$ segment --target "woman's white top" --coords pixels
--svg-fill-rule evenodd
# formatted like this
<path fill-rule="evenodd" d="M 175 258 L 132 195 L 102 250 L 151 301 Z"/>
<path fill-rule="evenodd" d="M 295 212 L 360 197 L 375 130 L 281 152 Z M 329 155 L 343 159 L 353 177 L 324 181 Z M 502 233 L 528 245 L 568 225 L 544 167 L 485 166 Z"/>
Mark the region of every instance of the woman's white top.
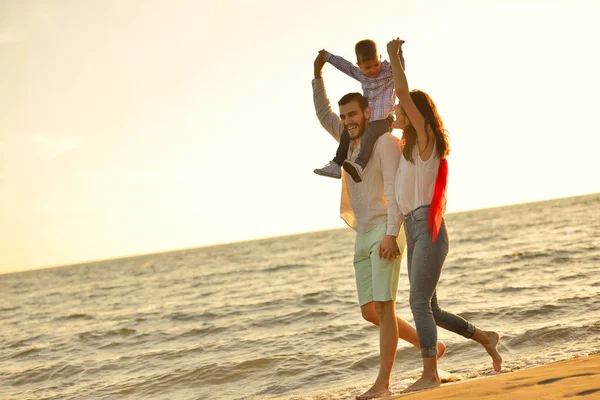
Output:
<path fill-rule="evenodd" d="M 424 161 L 420 158 L 418 146 L 416 142 L 413 149 L 412 156 L 414 163 L 410 162 L 402 154 L 401 156 L 396 177 L 395 188 L 396 198 L 401 214 L 405 215 L 417 208 L 423 205 L 429 205 L 432 201 L 440 160 L 436 150 L 436 144 L 434 139 L 434 145 L 432 153 L 428 160 Z"/>

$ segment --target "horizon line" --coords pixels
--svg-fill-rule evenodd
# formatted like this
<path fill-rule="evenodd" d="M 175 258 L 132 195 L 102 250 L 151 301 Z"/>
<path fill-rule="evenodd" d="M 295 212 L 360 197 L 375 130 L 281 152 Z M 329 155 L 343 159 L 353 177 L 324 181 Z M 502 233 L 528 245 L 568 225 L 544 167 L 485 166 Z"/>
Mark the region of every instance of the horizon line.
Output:
<path fill-rule="evenodd" d="M 220 242 L 190 247 L 162 250 L 154 252 L 118 256 L 92 260 L 86 260 L 65 264 L 43 266 L 19 270 L 0 271 L 0 275 L 6 275 L 31 272 L 40 270 L 53 269 L 99 263 L 103 262 L 143 257 L 147 256 L 202 249 L 212 247 L 216 247 L 240 243 L 245 243 L 309 234 L 336 230 L 347 229 L 347 226 L 337 227 L 278 235 L 255 238 L 238 240 L 227 242 Z M 514 206 L 573 198 L 600 195 L 600 192 L 593 192 L 583 194 L 545 199 L 506 204 L 479 208 L 460 210 L 446 213 L 452 215 Z"/>

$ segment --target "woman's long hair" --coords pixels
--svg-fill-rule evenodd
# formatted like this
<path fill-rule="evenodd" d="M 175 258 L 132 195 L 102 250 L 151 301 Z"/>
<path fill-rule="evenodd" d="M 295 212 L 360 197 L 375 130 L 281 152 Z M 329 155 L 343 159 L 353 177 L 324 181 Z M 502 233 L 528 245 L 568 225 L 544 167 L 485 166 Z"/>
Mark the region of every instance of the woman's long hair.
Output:
<path fill-rule="evenodd" d="M 428 140 L 426 148 L 429 144 L 429 134 L 430 130 L 434 132 L 434 138 L 436 141 L 436 147 L 439 158 L 443 160 L 449 153 L 449 139 L 441 118 L 434 103 L 428 94 L 419 90 L 412 90 L 410 93 L 411 98 L 424 118 L 425 130 L 428 134 Z M 405 145 L 403 149 L 403 154 L 406 159 L 411 162 L 416 162 L 412 159 L 413 149 L 417 142 L 417 131 L 408 117 L 409 123 L 404 129 L 403 134 L 405 141 Z M 407 116 L 404 110 L 401 111 Z"/>

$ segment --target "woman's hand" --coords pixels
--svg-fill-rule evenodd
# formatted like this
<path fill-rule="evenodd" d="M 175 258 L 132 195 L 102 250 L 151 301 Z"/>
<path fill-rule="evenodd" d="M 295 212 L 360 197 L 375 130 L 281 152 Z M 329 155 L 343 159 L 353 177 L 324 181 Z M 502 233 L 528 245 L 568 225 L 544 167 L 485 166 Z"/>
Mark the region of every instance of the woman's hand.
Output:
<path fill-rule="evenodd" d="M 397 258 L 400 254 L 400 250 L 397 243 L 395 236 L 386 235 L 382 240 L 379 245 L 378 250 L 379 258 L 384 258 L 391 261 Z"/>
<path fill-rule="evenodd" d="M 400 40 L 399 37 L 388 42 L 387 47 L 388 54 L 390 57 L 398 55 L 401 47 L 404 42 L 404 40 Z"/>

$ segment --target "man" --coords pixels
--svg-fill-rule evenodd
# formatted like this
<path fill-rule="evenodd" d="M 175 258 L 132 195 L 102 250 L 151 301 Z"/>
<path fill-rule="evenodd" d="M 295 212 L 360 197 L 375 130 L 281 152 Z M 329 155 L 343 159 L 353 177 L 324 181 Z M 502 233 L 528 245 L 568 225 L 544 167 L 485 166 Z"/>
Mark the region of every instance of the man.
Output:
<path fill-rule="evenodd" d="M 374 385 L 356 399 L 363 400 L 391 395 L 390 378 L 399 337 L 419 347 L 416 331 L 411 325 L 395 314 L 395 302 L 400 269 L 400 262 L 405 246 L 404 231 L 400 232 L 400 213 L 395 197 L 395 178 L 401 153 L 399 140 L 389 133 L 385 133 L 376 142 L 369 164 L 363 172 L 362 183 L 357 183 L 348 178 L 348 174 L 342 174 L 341 218 L 357 232 L 355 245 L 354 264 L 359 303 L 363 318 L 380 327 L 380 370 Z M 345 127 L 352 138 L 347 158 L 352 161 L 357 157 L 361 138 L 367 126 L 371 111 L 365 98 L 359 93 L 348 93 L 339 102 L 339 116 L 333 112 L 325 91 L 322 75 L 325 58 L 321 53 L 314 61 L 313 99 L 317 116 L 323 126 L 338 143 Z M 438 345 L 438 358 L 446 349 L 441 341 Z"/>

